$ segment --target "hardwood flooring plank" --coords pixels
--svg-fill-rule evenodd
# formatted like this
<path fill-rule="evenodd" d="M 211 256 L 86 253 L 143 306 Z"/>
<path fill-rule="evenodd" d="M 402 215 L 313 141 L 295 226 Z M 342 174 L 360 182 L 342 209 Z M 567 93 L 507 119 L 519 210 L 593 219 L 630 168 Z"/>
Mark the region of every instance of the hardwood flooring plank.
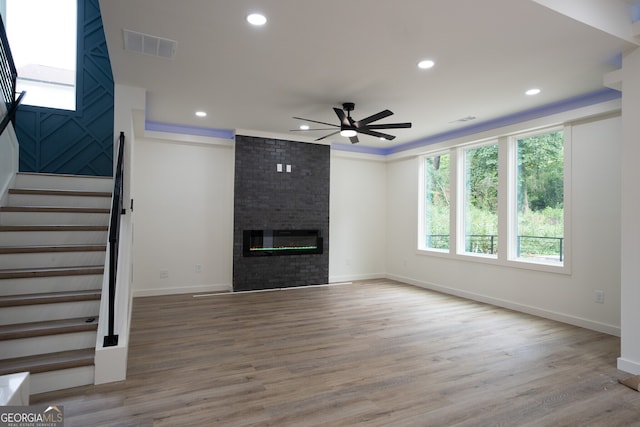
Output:
<path fill-rule="evenodd" d="M 33 396 L 32 403 L 65 405 L 66 425 L 120 426 L 378 426 L 640 426 L 640 394 L 616 382 L 627 375 L 615 369 L 621 340 L 612 336 L 387 280 L 371 280 L 345 285 L 253 293 L 233 293 L 199 297 L 184 295 L 135 298 L 133 308 L 127 380 L 119 383 L 85 387 Z"/>

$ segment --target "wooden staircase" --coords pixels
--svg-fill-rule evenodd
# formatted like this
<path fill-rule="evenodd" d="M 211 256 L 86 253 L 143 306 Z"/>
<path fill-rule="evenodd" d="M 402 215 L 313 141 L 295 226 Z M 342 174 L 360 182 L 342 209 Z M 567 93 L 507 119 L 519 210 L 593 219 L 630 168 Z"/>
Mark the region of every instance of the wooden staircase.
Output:
<path fill-rule="evenodd" d="M 32 394 L 93 383 L 96 336 L 103 274 L 112 183 L 112 178 L 69 176 L 21 173 L 16 176 L 15 188 L 9 190 L 8 206 L 0 207 L 0 375 L 27 371 L 31 372 L 30 390 Z"/>

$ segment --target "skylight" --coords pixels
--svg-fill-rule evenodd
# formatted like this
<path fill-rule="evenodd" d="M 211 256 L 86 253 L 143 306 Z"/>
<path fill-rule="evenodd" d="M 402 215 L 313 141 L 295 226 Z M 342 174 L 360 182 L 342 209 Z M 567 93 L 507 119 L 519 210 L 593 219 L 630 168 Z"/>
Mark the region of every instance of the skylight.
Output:
<path fill-rule="evenodd" d="M 8 37 L 18 74 L 17 90 L 27 92 L 23 102 L 28 105 L 71 110 L 76 110 L 76 72 L 77 0 L 6 0 L 6 14 L 5 19 Z"/>

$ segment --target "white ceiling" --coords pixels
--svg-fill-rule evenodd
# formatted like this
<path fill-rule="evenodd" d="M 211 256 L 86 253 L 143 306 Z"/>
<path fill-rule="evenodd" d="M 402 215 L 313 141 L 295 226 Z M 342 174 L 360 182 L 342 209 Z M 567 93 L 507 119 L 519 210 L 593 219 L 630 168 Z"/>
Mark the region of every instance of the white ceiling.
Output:
<path fill-rule="evenodd" d="M 412 121 L 413 128 L 388 131 L 398 137 L 392 142 L 361 135 L 360 146 L 390 147 L 601 90 L 603 75 L 619 67 L 620 53 L 635 45 L 546 8 L 533 0 L 399 0 L 393 1 L 347 0 L 100 0 L 100 4 L 115 82 L 147 89 L 147 121 L 217 129 L 245 129 L 290 134 L 302 123 L 293 116 L 339 124 L 333 109 L 348 101 L 357 104 L 353 116 L 358 119 L 388 108 L 396 114 L 377 123 Z M 157 58 L 124 51 L 123 33 L 125 29 L 177 41 L 176 59 Z M 267 16 L 269 22 L 264 27 L 251 27 L 244 21 L 247 14 L 258 10 Z M 416 64 L 423 59 L 432 59 L 437 64 L 430 70 L 419 70 Z M 525 96 L 524 91 L 535 86 L 543 90 L 538 96 Z M 209 113 L 205 119 L 193 115 L 198 109 Z M 472 122 L 455 122 L 466 116 L 478 117 Z M 308 132 L 309 136 L 320 137 L 329 132 Z M 330 140 L 347 144 L 348 140 L 337 136 Z M 617 0 L 598 0 L 602 2 L 621 2 Z"/>

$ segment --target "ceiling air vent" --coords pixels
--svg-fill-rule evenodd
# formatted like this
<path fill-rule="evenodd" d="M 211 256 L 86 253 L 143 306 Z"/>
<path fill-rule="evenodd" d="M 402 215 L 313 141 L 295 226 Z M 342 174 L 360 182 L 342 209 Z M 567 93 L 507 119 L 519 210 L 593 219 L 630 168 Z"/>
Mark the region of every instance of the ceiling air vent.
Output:
<path fill-rule="evenodd" d="M 124 46 L 127 51 L 168 59 L 174 59 L 176 52 L 177 42 L 172 40 L 153 36 L 128 30 L 124 30 Z"/>

